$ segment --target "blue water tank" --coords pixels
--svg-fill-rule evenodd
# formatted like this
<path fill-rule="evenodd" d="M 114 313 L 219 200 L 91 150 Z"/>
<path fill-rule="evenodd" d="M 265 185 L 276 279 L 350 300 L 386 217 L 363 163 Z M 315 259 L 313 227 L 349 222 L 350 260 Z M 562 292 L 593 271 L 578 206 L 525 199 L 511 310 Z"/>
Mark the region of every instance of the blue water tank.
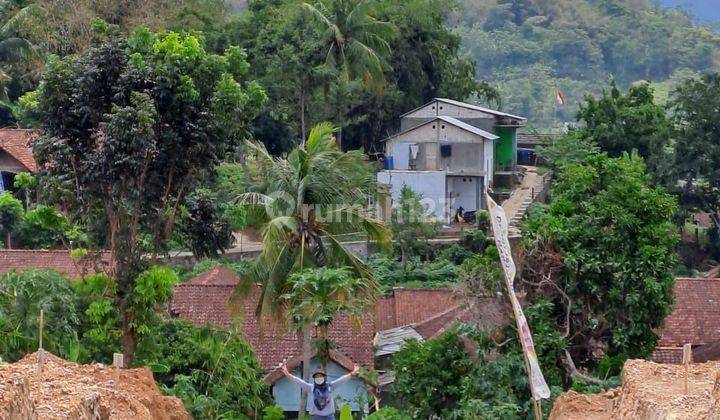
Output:
<path fill-rule="evenodd" d="M 392 170 L 394 167 L 393 157 L 391 156 L 386 156 L 383 161 L 384 165 L 383 165 L 385 170 Z"/>

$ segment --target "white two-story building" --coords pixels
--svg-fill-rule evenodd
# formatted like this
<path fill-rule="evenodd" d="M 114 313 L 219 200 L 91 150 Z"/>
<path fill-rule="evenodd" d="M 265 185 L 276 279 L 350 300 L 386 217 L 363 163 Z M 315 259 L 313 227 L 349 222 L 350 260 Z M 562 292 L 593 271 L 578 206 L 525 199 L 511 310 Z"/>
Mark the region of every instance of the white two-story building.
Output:
<path fill-rule="evenodd" d="M 388 186 L 395 203 L 404 184 L 423 196 L 423 201 L 430 213 L 439 220 L 448 222 L 461 206 L 465 212 L 485 208 L 484 193 L 492 184 L 496 171 L 512 172 L 515 166 L 517 150 L 516 129 L 526 123 L 524 118 L 456 101 L 438 98 L 402 116 L 401 125 L 402 131 L 384 140 L 385 146 L 385 170 L 378 172 L 378 183 Z"/>

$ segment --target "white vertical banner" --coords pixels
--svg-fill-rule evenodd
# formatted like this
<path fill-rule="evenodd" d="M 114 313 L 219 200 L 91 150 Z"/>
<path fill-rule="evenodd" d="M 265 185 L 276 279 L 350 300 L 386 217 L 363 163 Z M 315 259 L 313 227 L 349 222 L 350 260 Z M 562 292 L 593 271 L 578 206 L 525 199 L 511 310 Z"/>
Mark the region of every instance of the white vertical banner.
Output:
<path fill-rule="evenodd" d="M 486 192 L 486 197 L 496 246 L 498 250 L 503 268 L 506 286 L 515 317 L 518 331 L 527 365 L 529 379 L 532 396 L 535 400 L 546 399 L 550 397 L 550 390 L 543 376 L 535 349 L 531 332 L 526 318 L 514 291 L 514 281 L 516 270 L 508 237 L 508 222 L 504 211 Z"/>

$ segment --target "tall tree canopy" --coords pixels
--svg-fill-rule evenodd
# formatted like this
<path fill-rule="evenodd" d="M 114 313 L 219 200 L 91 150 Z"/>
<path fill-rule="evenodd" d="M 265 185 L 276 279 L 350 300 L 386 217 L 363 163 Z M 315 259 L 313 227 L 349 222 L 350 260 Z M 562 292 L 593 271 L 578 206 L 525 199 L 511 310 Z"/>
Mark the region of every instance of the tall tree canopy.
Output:
<path fill-rule="evenodd" d="M 716 233 L 720 227 L 720 156 L 720 128 L 718 114 L 720 103 L 720 74 L 716 73 L 697 79 L 688 79 L 674 92 L 672 105 L 675 112 L 674 137 L 676 138 L 674 167 L 676 171 L 675 180 L 681 181 L 679 190 L 682 204 L 688 208 L 704 211 L 710 214 Z"/>
<path fill-rule="evenodd" d="M 601 153 L 591 154 L 582 161 L 560 166 L 557 181 L 551 190 L 551 203 L 545 208 L 534 211 L 523 231 L 528 251 L 527 262 L 523 276 L 526 286 L 535 293 L 553 299 L 556 310 L 557 327 L 569 341 L 569 351 L 577 362 L 594 364 L 603 357 L 646 357 L 657 341 L 656 330 L 670 311 L 673 298 L 675 251 L 678 239 L 671 219 L 677 208 L 676 200 L 659 187 L 651 187 L 642 159 L 635 154 L 612 159 Z"/>
<path fill-rule="evenodd" d="M 654 102 L 653 88 L 647 83 L 641 83 L 630 87 L 625 95 L 617 87 L 616 81 L 611 81 L 610 92 L 604 91 L 602 97 L 598 99 L 588 95 L 580 107 L 577 116 L 582 125 L 577 134 L 583 139 L 594 142 L 611 157 L 618 157 L 636 150 L 647 162 L 652 169 L 657 169 L 668 161 L 670 157 L 664 150 L 669 138 L 669 123 L 666 116 L 665 107 L 658 105 Z"/>
<path fill-rule="evenodd" d="M 237 39 L 247 49 L 251 62 L 251 72 L 268 87 L 272 112 L 265 113 L 258 122 L 256 133 L 271 151 L 288 147 L 305 136 L 308 128 L 321 121 L 329 120 L 342 128 L 343 148 L 371 147 L 373 143 L 398 129 L 397 115 L 414 108 L 436 96 L 450 96 L 456 99 L 466 99 L 473 96 L 497 98 L 496 94 L 487 84 L 475 82 L 474 61 L 459 55 L 460 37 L 443 26 L 449 12 L 446 2 L 438 0 L 384 1 L 330 0 L 305 4 L 298 0 L 253 0 L 241 22 L 234 26 Z M 370 76 L 375 81 L 382 80 L 382 89 L 377 89 L 377 83 L 364 83 Z M 347 19 L 349 10 L 357 9 L 359 18 Z M 344 57 L 338 47 L 342 41 L 346 52 Z M 287 137 L 290 133 L 291 141 L 280 144 Z"/>
<path fill-rule="evenodd" d="M 145 253 L 157 255 L 164 252 L 182 200 L 195 186 L 197 180 L 214 168 L 243 130 L 242 121 L 247 121 L 265 101 L 264 91 L 257 83 L 248 81 L 245 54 L 238 48 L 228 48 L 224 55 L 208 54 L 196 36 L 171 33 L 155 34 L 141 27 L 127 39 L 112 34 L 83 54 L 50 60 L 39 91 L 39 105 L 44 117 L 43 134 L 33 149 L 39 163 L 44 168 L 43 181 L 53 191 L 74 218 L 84 219 L 86 226 L 97 226 L 97 246 L 106 247 L 113 254 L 111 275 L 117 283 L 116 301 L 123 321 L 123 345 L 129 360 L 134 352 L 136 328 L 131 303 L 136 278 L 146 267 Z M 105 223 L 94 223 L 98 218 Z"/>

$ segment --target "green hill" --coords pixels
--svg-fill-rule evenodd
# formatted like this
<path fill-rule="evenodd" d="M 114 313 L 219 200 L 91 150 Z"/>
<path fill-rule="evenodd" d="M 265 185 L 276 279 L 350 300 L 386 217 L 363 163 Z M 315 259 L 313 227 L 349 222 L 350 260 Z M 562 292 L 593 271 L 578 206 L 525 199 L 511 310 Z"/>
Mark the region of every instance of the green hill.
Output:
<path fill-rule="evenodd" d="M 477 60 L 477 76 L 498 86 L 503 93 L 503 108 L 529 117 L 530 125 L 545 129 L 573 120 L 577 105 L 586 93 L 598 93 L 612 76 L 623 88 L 638 80 L 648 80 L 660 83 L 662 90 L 668 91 L 676 79 L 698 72 L 716 71 L 720 64 L 720 36 L 708 27 L 696 25 L 689 16 L 677 10 L 663 8 L 647 0 L 461 0 L 449 23 L 463 36 L 463 49 Z M 566 97 L 565 105 L 558 105 L 557 91 Z"/>

